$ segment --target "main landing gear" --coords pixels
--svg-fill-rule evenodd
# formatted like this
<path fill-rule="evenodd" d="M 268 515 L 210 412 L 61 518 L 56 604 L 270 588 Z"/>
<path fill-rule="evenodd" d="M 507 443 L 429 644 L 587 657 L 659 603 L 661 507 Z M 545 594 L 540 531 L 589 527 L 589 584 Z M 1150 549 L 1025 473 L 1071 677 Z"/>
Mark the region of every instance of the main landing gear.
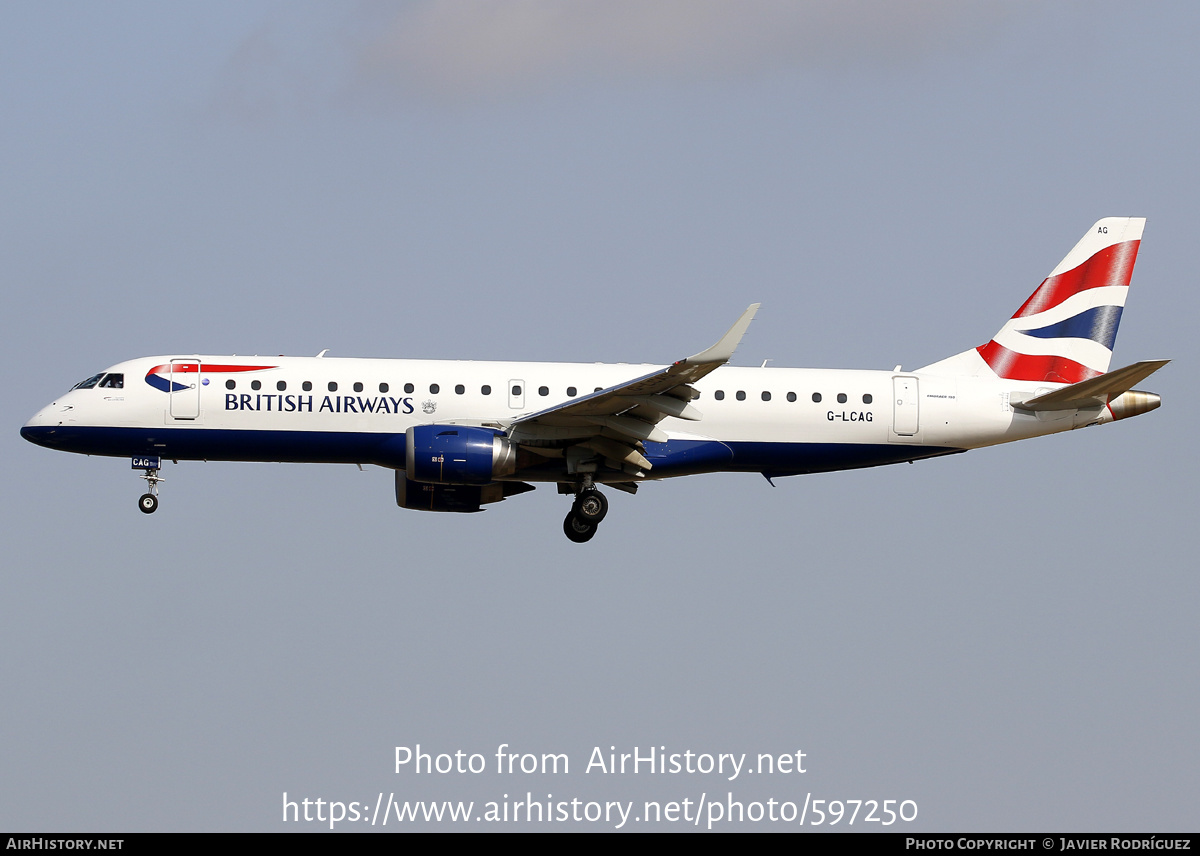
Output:
<path fill-rule="evenodd" d="M 608 498 L 591 484 L 587 484 L 579 490 L 570 511 L 564 521 L 564 532 L 569 540 L 576 543 L 586 542 L 593 537 L 599 524 L 608 512 Z"/>
<path fill-rule="evenodd" d="M 138 499 L 138 507 L 144 513 L 149 514 L 155 512 L 159 506 L 158 491 L 158 484 L 165 480 L 159 475 L 161 463 L 160 458 L 153 456 L 142 456 L 132 458 L 132 468 L 144 470 L 140 478 L 147 480 L 149 490 Z"/>

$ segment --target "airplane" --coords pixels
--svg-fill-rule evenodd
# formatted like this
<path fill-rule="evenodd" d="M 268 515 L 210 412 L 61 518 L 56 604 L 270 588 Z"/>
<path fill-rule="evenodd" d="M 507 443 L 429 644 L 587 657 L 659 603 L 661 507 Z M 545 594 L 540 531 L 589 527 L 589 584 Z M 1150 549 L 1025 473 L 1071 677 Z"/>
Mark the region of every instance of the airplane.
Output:
<path fill-rule="evenodd" d="M 1112 350 L 1145 224 L 1141 217 L 1098 220 L 988 343 L 915 370 L 870 371 L 728 366 L 760 304 L 752 304 L 714 346 L 666 366 L 604 364 L 332 358 L 327 356 L 278 358 L 171 355 L 128 360 L 92 375 L 34 415 L 21 430 L 22 437 L 43 447 L 84 454 L 130 458 L 149 486 L 137 503 L 145 514 L 156 511 L 163 459 L 372 464 L 394 471 L 396 503 L 402 508 L 441 512 L 474 512 L 548 482 L 573 501 L 562 528 L 572 542 L 590 541 L 608 512 L 608 500 L 598 486 L 634 493 L 644 481 L 731 470 L 780 477 L 915 461 L 1129 418 L 1159 408 L 1160 396 L 1132 388 L 1170 361 L 1146 360 L 1109 372 Z"/>

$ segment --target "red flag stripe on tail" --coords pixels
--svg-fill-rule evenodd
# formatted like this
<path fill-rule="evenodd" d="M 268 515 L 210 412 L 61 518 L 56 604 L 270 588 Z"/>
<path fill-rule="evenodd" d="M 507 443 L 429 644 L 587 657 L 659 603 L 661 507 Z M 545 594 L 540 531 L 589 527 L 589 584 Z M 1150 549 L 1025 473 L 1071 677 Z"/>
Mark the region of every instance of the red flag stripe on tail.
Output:
<path fill-rule="evenodd" d="M 1011 380 L 1073 384 L 1103 374 L 1069 358 L 1053 355 L 1030 355 L 1018 353 L 999 344 L 994 340 L 976 349 L 997 375 Z"/>
<path fill-rule="evenodd" d="M 1073 295 L 1089 289 L 1107 286 L 1129 286 L 1140 243 L 1140 239 L 1112 245 L 1098 252 L 1077 267 L 1046 279 L 1013 317 L 1017 318 L 1040 313 L 1060 304 Z"/>

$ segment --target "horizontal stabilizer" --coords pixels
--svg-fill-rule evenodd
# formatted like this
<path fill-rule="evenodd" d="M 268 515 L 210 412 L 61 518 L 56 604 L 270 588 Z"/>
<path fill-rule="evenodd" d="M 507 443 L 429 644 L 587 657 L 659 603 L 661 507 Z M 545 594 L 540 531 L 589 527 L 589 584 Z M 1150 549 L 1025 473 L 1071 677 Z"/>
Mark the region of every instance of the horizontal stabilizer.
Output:
<path fill-rule="evenodd" d="M 1171 360 L 1151 360 L 1138 362 L 1120 369 L 1046 393 L 1024 401 L 1009 400 L 1014 408 L 1030 411 L 1048 411 L 1077 409 L 1105 404 L 1112 398 L 1124 393 L 1169 362 Z"/>

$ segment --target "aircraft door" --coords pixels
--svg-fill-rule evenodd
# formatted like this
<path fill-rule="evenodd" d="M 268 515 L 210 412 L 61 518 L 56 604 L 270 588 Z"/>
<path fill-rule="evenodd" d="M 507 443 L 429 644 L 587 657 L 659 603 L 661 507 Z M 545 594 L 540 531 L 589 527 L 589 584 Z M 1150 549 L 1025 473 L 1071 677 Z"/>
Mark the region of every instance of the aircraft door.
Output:
<path fill-rule="evenodd" d="M 902 436 L 912 436 L 917 434 L 919 430 L 919 394 L 918 379 L 914 377 L 898 377 L 893 377 L 893 433 Z"/>
<path fill-rule="evenodd" d="M 172 359 L 170 366 L 170 415 L 175 420 L 194 420 L 198 418 L 200 410 L 200 361 L 193 359 Z"/>
<path fill-rule="evenodd" d="M 524 409 L 524 394 L 525 384 L 523 380 L 519 379 L 512 379 L 508 381 L 509 405 L 511 409 Z"/>

